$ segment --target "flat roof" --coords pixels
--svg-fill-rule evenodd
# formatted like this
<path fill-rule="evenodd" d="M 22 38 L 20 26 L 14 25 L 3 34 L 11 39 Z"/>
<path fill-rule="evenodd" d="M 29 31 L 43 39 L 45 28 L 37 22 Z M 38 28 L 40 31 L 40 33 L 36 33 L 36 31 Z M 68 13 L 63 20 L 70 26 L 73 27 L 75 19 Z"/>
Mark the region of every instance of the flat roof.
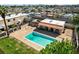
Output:
<path fill-rule="evenodd" d="M 5 19 L 11 19 L 17 17 L 28 15 L 29 14 L 23 13 L 18 13 L 20 14 L 15 15 L 17 14 L 11 14 L 10 16 L 6 16 Z M 1 16 L 0 15 L 0 20 L 3 20 Z"/>
<path fill-rule="evenodd" d="M 45 19 L 40 22 L 51 24 L 62 26 L 64 27 L 65 23 L 65 21 L 61 21 L 52 19 Z"/>

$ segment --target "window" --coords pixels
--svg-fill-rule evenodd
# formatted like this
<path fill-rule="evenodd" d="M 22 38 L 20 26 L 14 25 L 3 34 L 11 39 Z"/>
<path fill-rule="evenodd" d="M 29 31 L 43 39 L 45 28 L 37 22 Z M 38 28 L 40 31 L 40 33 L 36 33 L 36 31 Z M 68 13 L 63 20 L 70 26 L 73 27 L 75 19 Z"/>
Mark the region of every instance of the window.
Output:
<path fill-rule="evenodd" d="M 8 22 L 10 22 L 10 19 L 8 19 Z"/>
<path fill-rule="evenodd" d="M 15 18 L 12 20 L 15 21 Z"/>

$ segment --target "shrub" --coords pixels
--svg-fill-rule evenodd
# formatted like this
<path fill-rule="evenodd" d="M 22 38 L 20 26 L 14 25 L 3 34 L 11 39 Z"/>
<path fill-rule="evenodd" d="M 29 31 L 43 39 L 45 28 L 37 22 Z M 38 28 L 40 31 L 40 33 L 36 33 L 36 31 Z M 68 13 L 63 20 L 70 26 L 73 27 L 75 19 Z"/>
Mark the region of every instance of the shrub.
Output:
<path fill-rule="evenodd" d="M 4 54 L 4 52 L 0 47 L 0 54 Z"/>
<path fill-rule="evenodd" d="M 41 53 L 44 54 L 71 54 L 76 52 L 74 46 L 71 42 L 67 40 L 68 41 L 63 41 L 61 42 L 57 41 L 50 44 L 46 46 L 46 48 L 41 50 Z"/>
<path fill-rule="evenodd" d="M 9 26 L 11 28 L 15 28 L 17 26 L 14 24 Z"/>
<path fill-rule="evenodd" d="M 72 22 L 74 25 L 79 25 L 79 15 L 75 16 L 74 15 Z"/>

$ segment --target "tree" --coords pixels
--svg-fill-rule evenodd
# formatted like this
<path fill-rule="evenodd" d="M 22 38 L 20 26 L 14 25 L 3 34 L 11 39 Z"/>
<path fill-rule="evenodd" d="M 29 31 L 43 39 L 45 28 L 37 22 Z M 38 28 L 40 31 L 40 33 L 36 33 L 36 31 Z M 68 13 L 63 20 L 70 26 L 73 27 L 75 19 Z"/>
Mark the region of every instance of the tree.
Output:
<path fill-rule="evenodd" d="M 4 52 L 0 47 L 0 54 L 4 54 Z"/>
<path fill-rule="evenodd" d="M 7 26 L 5 16 L 7 12 L 6 7 L 2 6 L 0 6 L 0 14 L 4 21 L 5 27 L 7 33 L 7 37 L 9 37 L 8 27 Z"/>
<path fill-rule="evenodd" d="M 36 12 L 36 9 L 33 8 L 31 11 L 32 12 Z"/>
<path fill-rule="evenodd" d="M 61 41 L 63 42 L 56 41 L 46 46 L 46 48 L 41 50 L 41 53 L 44 54 L 70 54 L 75 53 L 76 49 L 75 51 L 74 45 L 70 42 L 72 41 L 67 41 L 69 40 L 65 41 Z"/>
<path fill-rule="evenodd" d="M 38 9 L 38 12 L 42 12 L 42 8 L 40 6 Z"/>
<path fill-rule="evenodd" d="M 75 25 L 79 25 L 79 15 L 75 16 L 73 16 L 72 23 Z"/>
<path fill-rule="evenodd" d="M 75 34 L 76 33 L 78 34 L 74 37 L 78 37 L 74 40 L 76 40 L 76 42 L 77 46 L 76 46 L 78 53 L 79 51 L 79 42 L 78 38 L 79 38 L 78 35 L 79 37 L 79 15 L 75 15 L 77 16 L 73 16 L 72 22 L 75 27 L 74 30 Z"/>
<path fill-rule="evenodd" d="M 74 25 L 76 30 L 79 31 L 78 29 L 79 27 L 79 15 L 75 16 L 73 16 L 72 23 Z"/>

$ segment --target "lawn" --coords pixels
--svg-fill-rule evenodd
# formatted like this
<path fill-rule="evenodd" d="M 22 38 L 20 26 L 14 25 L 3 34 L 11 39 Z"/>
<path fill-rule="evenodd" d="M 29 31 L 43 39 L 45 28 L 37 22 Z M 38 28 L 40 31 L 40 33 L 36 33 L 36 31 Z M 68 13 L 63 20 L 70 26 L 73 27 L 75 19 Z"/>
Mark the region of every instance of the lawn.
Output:
<path fill-rule="evenodd" d="M 37 51 L 32 48 L 31 48 L 28 46 L 27 46 L 20 41 L 15 40 L 17 39 L 9 38 L 2 38 L 4 39 L 0 39 L 0 53 L 11 54 L 34 54 L 39 53 Z"/>

